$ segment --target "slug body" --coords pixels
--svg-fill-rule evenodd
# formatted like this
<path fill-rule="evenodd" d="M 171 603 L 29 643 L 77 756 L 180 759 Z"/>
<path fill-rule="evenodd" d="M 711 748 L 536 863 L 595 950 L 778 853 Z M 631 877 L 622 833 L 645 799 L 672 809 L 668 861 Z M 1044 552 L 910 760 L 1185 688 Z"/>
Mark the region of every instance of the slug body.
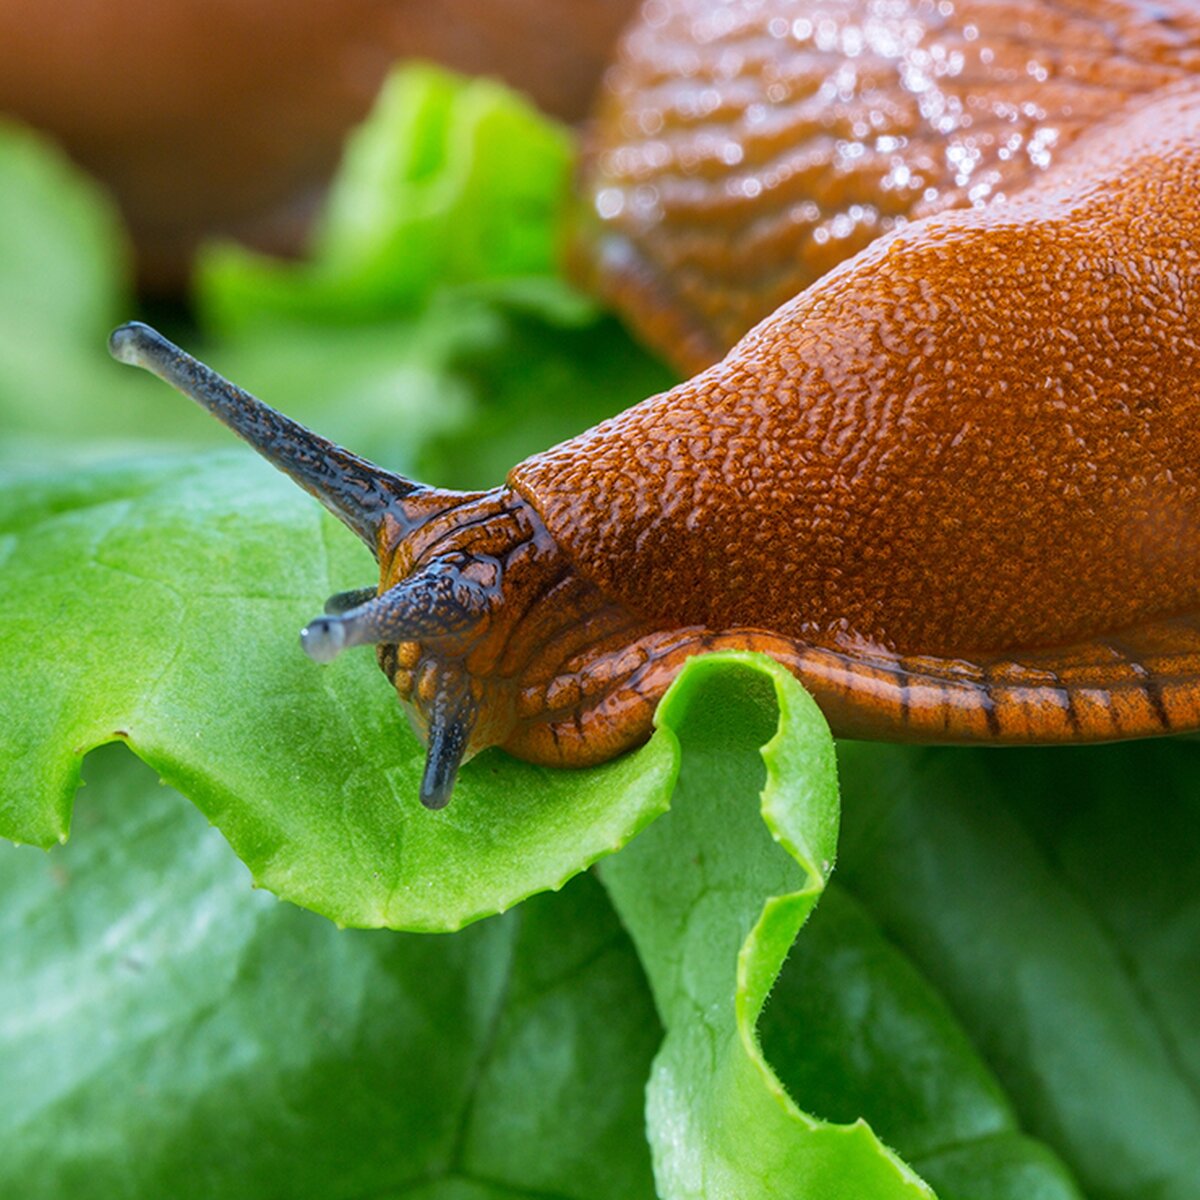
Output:
<path fill-rule="evenodd" d="M 641 336 L 689 375 L 715 362 L 748 330 L 840 262 L 903 223 L 952 208 L 981 205 L 1015 195 L 1051 168 L 1076 142 L 1145 98 L 1200 72 L 1200 10 L 1189 0 L 653 0 L 621 42 L 586 146 L 576 270 L 628 317 Z"/>
<path fill-rule="evenodd" d="M 381 566 L 378 587 L 338 597 L 303 633 L 307 651 L 321 662 L 352 645 L 371 643 L 429 745 L 422 800 L 432 808 L 447 802 L 460 761 L 489 744 L 548 765 L 584 765 L 608 758 L 647 736 L 655 704 L 686 656 L 713 647 L 764 650 L 789 666 L 810 688 L 838 733 L 920 741 L 1098 741 L 1200 728 L 1200 81 L 1185 78 L 1130 102 L 1007 200 L 907 221 L 825 275 L 750 331 L 723 360 L 678 387 L 513 468 L 506 487 L 467 495 L 427 489 L 347 454 L 234 388 L 141 325 L 124 327 L 112 339 L 116 356 L 148 367 L 204 404 L 337 513 L 372 548 Z"/>
<path fill-rule="evenodd" d="M 1200 89 L 1186 82 L 1099 130 L 1036 184 L 1005 203 L 929 217 L 884 236 L 761 322 L 718 366 L 514 470 L 512 477 L 574 562 L 607 593 L 663 624 L 767 628 L 793 640 L 802 659 L 818 648 L 843 657 L 825 684 L 807 680 L 844 731 L 892 736 L 1025 738 L 1112 737 L 1171 725 L 1171 711 L 1152 696 L 1133 701 L 1139 719 L 1073 692 L 1074 667 L 1109 665 L 1108 681 L 1140 677 L 1141 625 L 1188 614 L 1200 597 Z M 1040 692 L 1013 707 L 981 686 L 992 669 Z M 578 496 L 603 497 L 603 504 L 580 506 Z M 1087 645 L 1107 633 L 1123 641 Z"/>

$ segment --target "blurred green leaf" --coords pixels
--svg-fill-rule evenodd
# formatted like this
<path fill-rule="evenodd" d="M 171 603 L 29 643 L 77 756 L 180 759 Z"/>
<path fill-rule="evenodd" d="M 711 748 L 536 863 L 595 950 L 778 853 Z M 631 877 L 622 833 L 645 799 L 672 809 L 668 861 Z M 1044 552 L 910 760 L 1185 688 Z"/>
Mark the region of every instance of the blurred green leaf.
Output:
<path fill-rule="evenodd" d="M 128 247 L 114 207 L 101 190 L 33 131 L 5 121 L 0 129 L 0 265 L 0 305 L 5 317 L 0 324 L 5 368 L 10 370 L 25 345 L 31 353 L 53 335 L 69 344 L 80 344 L 98 326 L 111 319 L 112 312 L 128 300 Z"/>
<path fill-rule="evenodd" d="M 151 435 L 179 425 L 177 414 L 165 413 L 160 392 L 149 379 L 133 379 L 106 355 L 106 339 L 113 325 L 130 314 L 129 249 L 114 208 L 103 191 L 69 163 L 44 139 L 24 128 L 0 120 L 0 454 L 17 461 L 27 456 L 23 446 L 50 453 L 66 440 L 118 434 Z M 185 414 L 196 426 L 202 427 L 199 415 Z"/>
<path fill-rule="evenodd" d="M 545 276 L 539 283 L 518 282 L 519 295 L 556 316 L 578 321 L 582 302 L 554 279 L 559 212 L 566 200 L 574 147 L 569 133 L 503 87 L 484 80 L 466 81 L 433 67 L 409 67 L 396 71 L 380 93 L 370 117 L 352 136 L 305 262 L 289 263 L 261 256 L 234 245 L 213 246 L 199 260 L 197 301 L 207 324 L 227 335 L 277 317 L 326 325 L 368 321 L 410 310 L 437 287 L 527 276 Z"/>
<path fill-rule="evenodd" d="M 0 1147 L 0 1194 L 28 1200 L 121 1196 L 269 1200 L 399 1195 L 504 1197 L 554 1194 L 578 1200 L 648 1200 L 653 1194 L 642 1127 L 642 1089 L 658 1030 L 635 956 L 595 881 L 582 877 L 562 893 L 448 939 L 345 931 L 249 889 L 249 878 L 214 830 L 123 750 L 113 748 L 92 757 L 72 844 L 49 857 L 32 849 L 0 848 Z"/>
<path fill-rule="evenodd" d="M 1200 989 L 1200 744 L 1175 740 L 1097 748 L 989 751 L 846 745 L 841 756 L 846 819 L 839 880 L 949 1004 L 1011 1098 L 1022 1127 L 1051 1146 L 1072 1169 L 1089 1197 L 1099 1200 L 1183 1200 L 1194 1196 L 1200 1173 L 1200 1042 L 1195 1016 Z"/>

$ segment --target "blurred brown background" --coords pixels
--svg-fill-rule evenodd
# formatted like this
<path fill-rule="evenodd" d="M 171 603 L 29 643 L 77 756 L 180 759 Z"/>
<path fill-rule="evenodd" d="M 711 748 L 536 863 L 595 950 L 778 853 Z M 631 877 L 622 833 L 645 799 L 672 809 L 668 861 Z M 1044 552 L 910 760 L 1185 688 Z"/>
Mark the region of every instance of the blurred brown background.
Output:
<path fill-rule="evenodd" d="M 113 189 L 136 241 L 142 285 L 166 293 L 182 285 L 192 248 L 204 237 L 222 233 L 277 254 L 296 250 L 333 167 L 346 130 L 365 114 L 390 64 L 401 58 L 425 58 L 471 74 L 491 74 L 526 92 L 544 111 L 572 122 L 584 116 L 615 39 L 638 0 L 289 0 L 58 0 L 51 17 L 33 0 L 0 0 L 0 109 L 51 133 L 82 166 Z"/>

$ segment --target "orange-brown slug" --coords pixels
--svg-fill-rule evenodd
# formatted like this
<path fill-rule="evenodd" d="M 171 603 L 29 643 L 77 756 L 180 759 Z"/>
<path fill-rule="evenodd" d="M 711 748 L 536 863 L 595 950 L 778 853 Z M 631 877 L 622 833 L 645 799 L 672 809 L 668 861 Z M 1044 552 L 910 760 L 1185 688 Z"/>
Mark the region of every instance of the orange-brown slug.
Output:
<path fill-rule="evenodd" d="M 543 764 L 584 765 L 611 757 L 647 736 L 654 705 L 687 655 L 715 647 L 765 650 L 806 682 L 838 733 L 925 741 L 1054 742 L 1106 740 L 1200 729 L 1200 80 L 1168 71 L 1162 85 L 1130 100 L 1003 200 L 907 220 L 782 304 L 718 361 L 687 382 L 513 468 L 505 486 L 483 493 L 438 492 L 391 474 L 319 438 L 220 378 L 143 325 L 124 326 L 112 336 L 115 356 L 150 369 L 206 406 L 335 512 L 378 556 L 380 585 L 336 598 L 302 635 L 309 655 L 323 662 L 349 646 L 369 643 L 429 740 L 421 801 L 444 805 L 463 757 L 490 744 Z M 797 5 L 747 3 L 727 10 L 800 11 Z M 1130 9 L 1114 0 L 1087 8 Z"/>

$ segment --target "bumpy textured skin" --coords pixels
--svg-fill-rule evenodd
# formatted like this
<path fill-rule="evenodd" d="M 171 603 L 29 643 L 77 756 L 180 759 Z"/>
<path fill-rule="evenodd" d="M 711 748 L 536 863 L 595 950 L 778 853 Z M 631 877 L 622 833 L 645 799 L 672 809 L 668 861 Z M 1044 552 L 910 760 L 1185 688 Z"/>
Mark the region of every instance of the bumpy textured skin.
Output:
<path fill-rule="evenodd" d="M 1200 608 L 1200 84 L 1188 82 L 1095 132 L 1038 184 L 1004 203 L 939 215 L 885 236 L 762 322 L 720 364 L 584 434 L 517 466 L 509 477 L 583 576 L 641 617 L 661 626 L 755 627 L 854 657 L 895 654 L 978 661 L 1007 652 L 1066 646 Z"/>
<path fill-rule="evenodd" d="M 582 275 L 627 315 L 640 334 L 689 374 L 717 360 L 749 328 L 845 258 L 908 219 L 1013 195 L 1070 149 L 1077 139 L 1149 94 L 1200 71 L 1200 5 L 1184 0 L 648 0 L 609 71 L 581 173 L 586 205 L 574 258 Z"/>

